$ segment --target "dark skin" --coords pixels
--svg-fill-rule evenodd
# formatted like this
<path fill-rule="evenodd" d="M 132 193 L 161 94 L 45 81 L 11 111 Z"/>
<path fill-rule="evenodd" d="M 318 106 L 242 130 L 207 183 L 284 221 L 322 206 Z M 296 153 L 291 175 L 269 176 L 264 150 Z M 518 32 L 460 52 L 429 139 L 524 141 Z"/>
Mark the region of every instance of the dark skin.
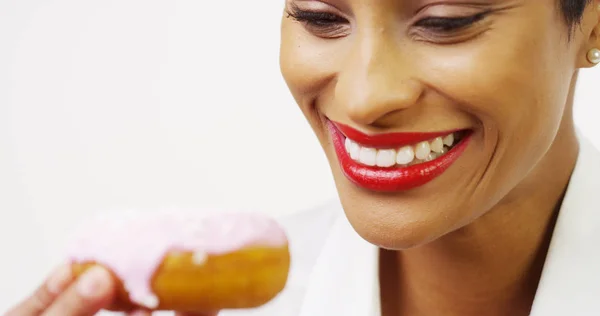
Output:
<path fill-rule="evenodd" d="M 528 315 L 536 290 L 558 208 L 577 158 L 578 148 L 572 117 L 574 87 L 579 69 L 593 66 L 585 57 L 589 50 L 600 45 L 600 9 L 598 0 L 586 8 L 581 25 L 570 35 L 554 0 L 287 0 L 282 24 L 281 69 L 290 90 L 312 127 L 328 158 L 344 209 L 352 225 L 362 237 L 381 248 L 381 290 L 383 316 L 460 315 Z M 441 176 L 426 185 L 409 191 L 386 194 L 367 191 L 352 184 L 342 173 L 324 123 L 326 117 L 368 133 L 471 129 L 474 138 L 461 158 Z M 107 271 L 96 271 L 96 284 L 83 293 L 66 266 L 54 273 L 29 297 L 8 312 L 8 316 L 91 316 L 112 303 L 116 284 Z M 288 12 L 292 5 L 305 11 L 328 13 L 328 23 L 308 23 L 290 18 Z M 459 18 L 458 28 L 422 21 L 428 17 Z M 149 311 L 137 311 L 138 315 L 148 315 Z"/>
<path fill-rule="evenodd" d="M 570 34 L 555 0 L 448 0 L 444 1 L 422 0 L 287 0 L 282 23 L 281 69 L 292 94 L 311 125 L 327 156 L 345 212 L 356 231 L 368 241 L 381 247 L 381 291 L 384 316 L 411 315 L 528 315 L 537 287 L 556 215 L 578 155 L 578 147 L 572 116 L 574 90 L 578 70 L 594 66 L 585 57 L 589 50 L 600 45 L 600 10 L 598 0 L 587 7 L 581 24 Z M 473 139 L 463 156 L 441 176 L 428 184 L 409 191 L 382 193 L 366 190 L 355 185 L 343 175 L 324 122 L 328 119 L 343 123 L 366 133 L 417 132 L 468 129 L 473 132 Z M 472 17 L 458 22 L 459 28 L 422 22 L 429 17 L 445 18 Z M 326 13 L 327 19 L 317 22 L 301 18 L 306 11 Z"/>

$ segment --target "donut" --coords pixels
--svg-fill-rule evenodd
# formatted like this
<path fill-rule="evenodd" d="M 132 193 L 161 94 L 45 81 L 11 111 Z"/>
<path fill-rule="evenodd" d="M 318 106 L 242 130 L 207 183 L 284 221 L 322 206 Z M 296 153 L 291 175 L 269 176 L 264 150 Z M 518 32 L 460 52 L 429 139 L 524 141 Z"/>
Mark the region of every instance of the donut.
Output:
<path fill-rule="evenodd" d="M 118 284 L 116 299 L 108 310 L 125 312 L 140 308 L 156 311 L 175 311 L 197 313 L 234 309 L 245 309 L 259 307 L 274 299 L 286 286 L 290 265 L 290 255 L 286 233 L 276 221 L 264 215 L 247 213 L 226 213 L 200 214 L 189 212 L 136 213 L 130 212 L 103 216 L 86 222 L 76 231 L 67 250 L 67 256 L 75 276 L 79 276 L 91 267 L 99 265 L 111 272 Z"/>

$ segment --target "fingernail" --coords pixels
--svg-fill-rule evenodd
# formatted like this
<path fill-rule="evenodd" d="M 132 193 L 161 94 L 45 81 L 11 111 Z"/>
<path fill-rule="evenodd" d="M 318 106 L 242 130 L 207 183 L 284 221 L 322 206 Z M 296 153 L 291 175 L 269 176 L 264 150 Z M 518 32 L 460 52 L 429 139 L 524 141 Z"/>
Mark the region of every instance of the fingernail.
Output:
<path fill-rule="evenodd" d="M 87 271 L 78 281 L 76 287 L 77 291 L 81 296 L 89 298 L 93 298 L 98 297 L 104 295 L 110 286 L 110 280 L 111 276 L 106 270 L 100 267 L 96 266 Z"/>
<path fill-rule="evenodd" d="M 50 277 L 47 282 L 47 290 L 53 294 L 58 294 L 62 292 L 67 286 L 72 279 L 72 275 L 71 266 L 68 264 L 63 264 L 53 271 Z"/>
<path fill-rule="evenodd" d="M 151 313 L 147 311 L 141 310 L 137 310 L 139 311 L 135 311 L 132 313 L 128 315 L 130 316 L 151 316 Z"/>

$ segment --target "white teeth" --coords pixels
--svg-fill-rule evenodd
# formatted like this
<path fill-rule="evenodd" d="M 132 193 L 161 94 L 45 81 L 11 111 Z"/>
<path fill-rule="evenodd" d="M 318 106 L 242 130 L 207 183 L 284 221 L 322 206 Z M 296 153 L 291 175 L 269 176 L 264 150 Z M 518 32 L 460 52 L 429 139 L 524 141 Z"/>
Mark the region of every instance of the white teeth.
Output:
<path fill-rule="evenodd" d="M 377 152 L 378 151 L 372 148 L 366 148 L 366 147 L 360 149 L 359 157 L 359 161 L 364 164 L 368 166 L 375 166 L 376 164 Z"/>
<path fill-rule="evenodd" d="M 345 148 L 347 152 L 350 152 L 351 145 L 352 141 L 348 138 L 346 138 L 345 141 Z"/>
<path fill-rule="evenodd" d="M 443 141 L 441 137 L 437 137 L 431 142 L 430 147 L 433 152 L 440 153 L 443 151 L 444 147 L 444 145 Z"/>
<path fill-rule="evenodd" d="M 352 159 L 368 166 L 375 166 L 387 168 L 395 165 L 406 166 L 431 161 L 447 153 L 454 144 L 455 138 L 452 133 L 444 137 L 437 137 L 428 141 L 422 141 L 415 145 L 410 145 L 402 147 L 398 149 L 379 149 L 363 147 L 356 142 L 348 138 L 345 139 L 344 146 L 346 150 Z"/>
<path fill-rule="evenodd" d="M 414 160 L 415 156 L 414 150 L 413 150 L 412 146 L 407 146 L 400 148 L 397 153 L 396 162 L 398 164 L 405 165 L 409 164 Z"/>
<path fill-rule="evenodd" d="M 423 160 L 427 161 L 431 161 L 435 159 L 440 156 L 436 153 L 434 152 L 432 152 Z"/>
<path fill-rule="evenodd" d="M 393 166 L 396 162 L 396 156 L 397 158 L 396 151 L 394 150 L 378 150 L 377 152 L 376 161 L 376 165 L 380 167 L 389 167 Z"/>
<path fill-rule="evenodd" d="M 353 160 L 358 160 L 359 158 L 360 150 L 360 146 L 355 142 L 351 141 L 350 145 L 348 146 L 350 147 L 349 151 L 350 155 Z"/>
<path fill-rule="evenodd" d="M 428 156 L 431 150 L 430 147 L 429 142 L 425 141 L 426 142 L 421 142 L 416 145 L 415 154 L 416 158 L 420 159 L 421 160 L 425 160 Z"/>
<path fill-rule="evenodd" d="M 454 135 L 452 134 L 448 134 L 450 135 L 445 136 L 443 140 L 444 145 L 449 146 L 449 147 L 453 145 L 454 141 Z"/>

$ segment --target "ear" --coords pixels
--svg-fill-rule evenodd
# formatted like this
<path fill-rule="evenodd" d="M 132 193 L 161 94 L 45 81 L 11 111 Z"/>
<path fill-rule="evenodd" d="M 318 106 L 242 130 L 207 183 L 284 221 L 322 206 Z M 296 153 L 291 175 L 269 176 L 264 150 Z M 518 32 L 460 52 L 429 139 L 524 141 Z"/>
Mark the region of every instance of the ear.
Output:
<path fill-rule="evenodd" d="M 590 68 L 599 64 L 598 62 L 594 62 L 594 60 L 600 53 L 600 0 L 593 0 L 585 11 L 580 28 L 584 36 L 580 50 L 578 53 L 577 64 L 577 68 Z"/>

